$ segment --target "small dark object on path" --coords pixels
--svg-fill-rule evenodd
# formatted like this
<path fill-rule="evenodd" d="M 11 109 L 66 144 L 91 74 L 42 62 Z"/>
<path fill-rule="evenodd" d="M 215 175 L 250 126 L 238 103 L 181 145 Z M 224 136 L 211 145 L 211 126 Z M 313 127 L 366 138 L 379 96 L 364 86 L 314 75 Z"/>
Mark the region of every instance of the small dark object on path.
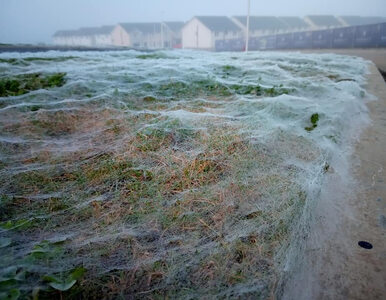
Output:
<path fill-rule="evenodd" d="M 365 249 L 372 249 L 373 247 L 374 246 L 370 243 L 365 241 L 359 241 L 358 244 L 359 246 Z"/>
<path fill-rule="evenodd" d="M 386 71 L 379 68 L 380 69 L 378 69 L 386 83 Z"/>

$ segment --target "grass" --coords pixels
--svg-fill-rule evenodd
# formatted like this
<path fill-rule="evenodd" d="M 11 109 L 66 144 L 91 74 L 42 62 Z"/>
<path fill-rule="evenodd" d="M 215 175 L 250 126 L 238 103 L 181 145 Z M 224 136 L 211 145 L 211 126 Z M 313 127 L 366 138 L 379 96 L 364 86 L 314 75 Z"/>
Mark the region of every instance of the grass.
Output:
<path fill-rule="evenodd" d="M 65 83 L 65 79 L 66 73 L 56 73 L 48 75 L 44 75 L 40 73 L 33 73 L 31 74 L 26 74 L 18 75 L 14 77 L 6 78 L 0 78 L 0 97 L 5 97 L 22 95 L 27 93 L 31 91 L 46 88 L 51 88 L 63 86 Z"/>
<path fill-rule="evenodd" d="M 153 59 L 173 59 L 173 57 L 170 57 L 164 54 L 160 53 L 152 53 L 148 54 L 144 54 L 138 55 L 135 57 L 138 59 L 144 60 Z"/>
<path fill-rule="evenodd" d="M 33 298 L 36 293 L 41 299 L 122 298 L 269 298 L 280 275 L 281 258 L 278 253 L 287 246 L 294 224 L 305 202 L 306 195 L 297 182 L 296 171 L 285 167 L 285 154 L 279 154 L 284 145 L 269 150 L 263 142 L 252 140 L 246 127 L 239 122 L 215 117 L 208 119 L 199 116 L 202 111 L 224 111 L 224 103 L 236 95 L 275 96 L 289 92 L 283 86 L 268 88 L 257 85 L 229 85 L 208 79 L 189 82 L 169 81 L 159 85 L 143 84 L 143 95 L 130 95 L 127 100 L 118 92 L 112 96 L 125 101 L 132 110 L 123 111 L 110 106 L 108 100 L 101 105 L 92 103 L 63 110 L 41 109 L 40 105 L 30 105 L 28 111 L 17 113 L 1 125 L 5 132 L 36 143 L 25 148 L 5 143 L 0 150 L 5 154 L 4 172 L 7 176 L 0 177 L 1 194 L 0 201 L 0 231 L 4 238 L 0 252 L 6 259 L 7 265 L 19 266 L 11 277 L 13 283 L 3 288 L 6 294 L 20 294 L 20 298 Z M 196 118 L 179 118 L 166 114 L 174 110 L 184 110 L 198 113 Z M 289 135 L 283 137 L 289 143 L 297 144 L 298 140 Z M 82 277 L 73 275 L 78 268 L 87 269 Z M 224 66 L 224 73 L 238 72 L 231 66 Z M 50 81 L 52 85 L 62 84 L 58 76 Z M 310 120 L 312 124 L 318 123 L 315 117 Z M 7 274 L 0 270 L 1 279 Z"/>
<path fill-rule="evenodd" d="M 17 66 L 26 66 L 30 65 L 31 62 L 64 62 L 64 61 L 76 59 L 78 57 L 70 56 L 64 56 L 62 57 L 36 57 L 16 58 L 10 58 L 8 59 L 0 58 L 0 63 L 4 63 Z"/>
<path fill-rule="evenodd" d="M 220 82 L 210 78 L 203 80 L 193 80 L 188 82 L 180 81 L 171 81 L 155 86 L 149 83 L 144 83 L 140 85 L 141 92 L 153 92 L 154 96 L 146 96 L 142 99 L 146 102 L 154 102 L 159 98 L 174 99 L 178 99 L 182 97 L 187 98 L 195 98 L 200 96 L 223 97 L 229 97 L 233 95 L 250 95 L 270 97 L 274 97 L 285 94 L 289 94 L 293 92 L 293 90 L 282 86 L 264 87 L 260 85 L 242 84 L 228 84 Z"/>
<path fill-rule="evenodd" d="M 316 113 L 312 115 L 311 114 L 310 121 L 312 125 L 308 127 L 305 127 L 305 130 L 309 132 L 315 130 L 313 129 L 317 128 L 319 120 L 319 115 L 320 114 Z"/>

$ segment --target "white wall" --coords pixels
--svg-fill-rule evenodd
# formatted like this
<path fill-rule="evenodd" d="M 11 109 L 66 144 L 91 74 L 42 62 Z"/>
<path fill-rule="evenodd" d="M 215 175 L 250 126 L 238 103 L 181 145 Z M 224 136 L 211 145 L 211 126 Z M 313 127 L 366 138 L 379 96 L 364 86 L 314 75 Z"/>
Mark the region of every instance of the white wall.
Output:
<path fill-rule="evenodd" d="M 75 36 L 71 39 L 73 40 L 73 45 L 76 46 L 81 46 L 88 47 L 95 46 L 95 41 L 94 37 L 90 36 Z"/>
<path fill-rule="evenodd" d="M 182 32 L 182 47 L 185 49 L 203 49 L 210 50 L 214 49 L 214 39 L 211 31 L 200 22 L 197 18 L 193 18 L 183 27 Z"/>
<path fill-rule="evenodd" d="M 112 41 L 112 37 L 111 34 L 100 34 L 95 36 L 95 46 L 101 47 L 105 46 L 109 46 L 113 45 Z"/>
<path fill-rule="evenodd" d="M 111 34 L 112 42 L 113 45 L 116 46 L 124 46 L 131 47 L 132 45 L 132 43 L 130 35 L 119 25 L 117 25 L 113 30 Z"/>

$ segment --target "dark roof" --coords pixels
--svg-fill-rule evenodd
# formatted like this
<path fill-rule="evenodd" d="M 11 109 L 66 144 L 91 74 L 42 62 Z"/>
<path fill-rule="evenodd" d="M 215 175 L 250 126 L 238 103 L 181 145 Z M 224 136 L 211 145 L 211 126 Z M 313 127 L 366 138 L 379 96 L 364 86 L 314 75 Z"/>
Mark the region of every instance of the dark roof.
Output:
<path fill-rule="evenodd" d="M 164 23 L 170 30 L 174 32 L 178 32 L 181 31 L 182 27 L 186 24 L 183 22 L 164 22 Z"/>
<path fill-rule="evenodd" d="M 161 23 L 118 23 L 128 32 L 139 31 L 139 32 L 147 34 L 150 33 L 160 33 L 161 31 Z"/>
<path fill-rule="evenodd" d="M 341 16 L 341 17 L 349 26 L 353 26 L 364 25 L 381 23 L 386 22 L 386 17 L 370 17 L 350 16 Z"/>
<path fill-rule="evenodd" d="M 114 28 L 114 26 L 104 26 L 100 27 L 86 27 L 75 30 L 65 30 L 57 31 L 54 35 L 54 37 L 58 37 L 79 36 L 88 36 L 104 34 L 110 34 Z"/>
<path fill-rule="evenodd" d="M 80 28 L 80 29 L 76 31 L 76 35 L 81 36 L 85 36 L 96 35 L 98 33 L 99 29 L 100 28 L 90 27 L 83 27 L 85 28 Z"/>
<path fill-rule="evenodd" d="M 194 17 L 196 18 L 202 23 L 210 30 L 215 32 L 232 31 L 239 31 L 240 29 L 231 19 L 225 16 L 198 16 Z"/>
<path fill-rule="evenodd" d="M 76 34 L 76 30 L 61 30 L 56 32 L 55 31 L 54 37 L 65 37 L 72 36 Z"/>
<path fill-rule="evenodd" d="M 307 16 L 315 25 L 320 26 L 342 26 L 342 25 L 338 20 L 338 19 L 331 15 L 310 15 L 308 16 Z"/>
<path fill-rule="evenodd" d="M 277 18 L 278 17 L 268 16 L 250 16 L 250 30 L 259 30 L 286 29 L 288 26 Z M 239 22 L 245 26 L 246 26 L 247 21 L 247 17 L 245 16 L 235 16 L 234 18 L 239 21 Z"/>
<path fill-rule="evenodd" d="M 298 17 L 289 17 L 285 16 L 283 17 L 279 17 L 277 18 L 285 24 L 286 24 L 289 29 L 296 28 L 306 28 L 310 26 L 302 19 Z"/>
<path fill-rule="evenodd" d="M 105 26 L 100 27 L 98 33 L 101 34 L 110 34 L 113 30 L 115 27 L 116 26 L 107 25 Z"/>

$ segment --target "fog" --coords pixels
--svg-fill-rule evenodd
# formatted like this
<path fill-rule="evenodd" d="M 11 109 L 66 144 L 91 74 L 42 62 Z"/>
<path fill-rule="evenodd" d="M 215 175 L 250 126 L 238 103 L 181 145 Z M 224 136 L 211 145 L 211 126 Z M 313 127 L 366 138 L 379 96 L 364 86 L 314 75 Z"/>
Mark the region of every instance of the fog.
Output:
<path fill-rule="evenodd" d="M 63 29 L 74 29 L 84 26 L 90 26 L 113 25 L 119 22 L 177 21 L 186 21 L 195 15 L 246 15 L 246 0 L 196 0 L 192 1 L 174 0 L 0 0 L 0 43 L 50 43 L 55 31 Z M 268 1 L 258 0 L 251 0 L 251 15 L 298 16 L 313 14 L 353 15 L 370 16 L 386 16 L 386 0 L 272 0 Z"/>

